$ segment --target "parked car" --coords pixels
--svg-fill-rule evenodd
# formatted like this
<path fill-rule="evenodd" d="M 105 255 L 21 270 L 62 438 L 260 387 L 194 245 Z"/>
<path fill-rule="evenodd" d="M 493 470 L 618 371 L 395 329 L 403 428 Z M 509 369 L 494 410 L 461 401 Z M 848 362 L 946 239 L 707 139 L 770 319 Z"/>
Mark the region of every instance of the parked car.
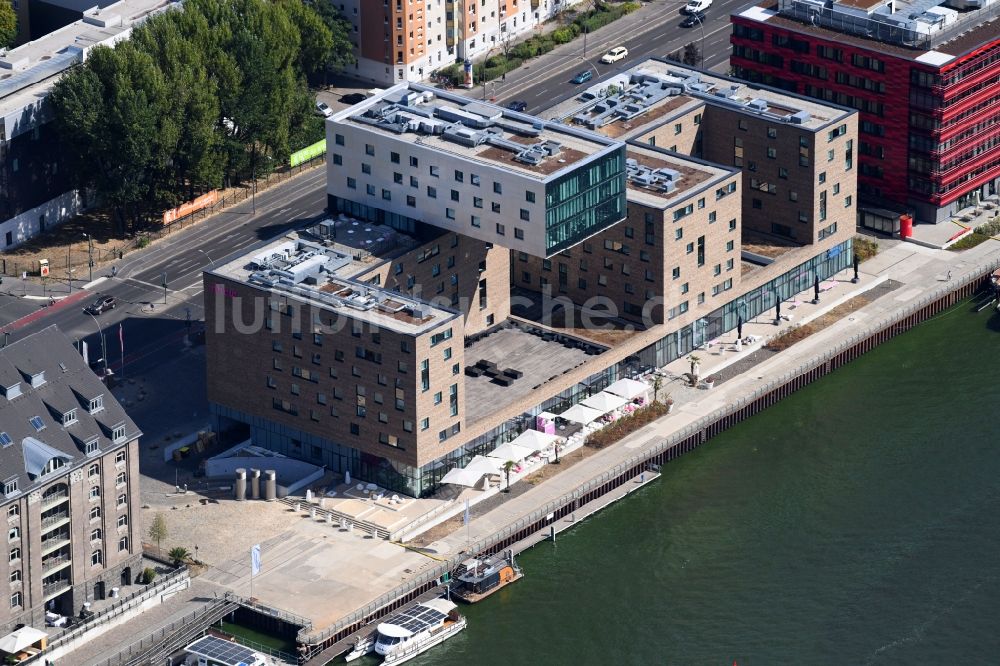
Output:
<path fill-rule="evenodd" d="M 333 110 L 324 102 L 320 101 L 317 101 L 315 106 L 318 113 L 325 117 L 329 117 L 333 114 Z"/>
<path fill-rule="evenodd" d="M 518 112 L 522 112 L 526 111 L 527 107 L 527 102 L 519 100 L 515 100 L 510 102 L 506 106 L 506 108 Z"/>
<path fill-rule="evenodd" d="M 96 301 L 84 309 L 86 313 L 93 315 L 98 315 L 115 308 L 117 303 L 115 297 L 111 296 L 102 296 L 94 300 Z"/>
<path fill-rule="evenodd" d="M 685 28 L 689 28 L 694 27 L 704 22 L 706 18 L 705 12 L 695 12 L 690 14 L 681 22 L 680 27 Z"/>
<path fill-rule="evenodd" d="M 684 13 L 689 14 L 706 12 L 712 4 L 712 0 L 689 0 L 683 9 Z"/>
<path fill-rule="evenodd" d="M 572 83 L 577 84 L 581 84 L 587 82 L 593 78 L 593 72 L 590 70 L 584 70 L 575 75 L 571 81 Z"/>
<path fill-rule="evenodd" d="M 607 64 L 611 64 L 622 60 L 628 56 L 628 51 L 624 46 L 619 46 L 611 49 L 601 57 L 600 62 Z"/>

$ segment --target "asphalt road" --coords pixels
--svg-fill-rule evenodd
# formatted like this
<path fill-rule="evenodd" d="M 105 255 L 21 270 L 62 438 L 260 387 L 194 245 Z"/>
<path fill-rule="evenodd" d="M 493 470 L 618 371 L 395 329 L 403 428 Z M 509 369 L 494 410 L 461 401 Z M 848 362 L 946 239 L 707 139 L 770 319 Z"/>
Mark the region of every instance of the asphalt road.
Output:
<path fill-rule="evenodd" d="M 125 345 L 126 376 L 130 367 L 139 362 L 143 366 L 169 360 L 188 330 L 188 319 L 193 327 L 203 320 L 202 271 L 235 253 L 243 253 L 323 213 L 326 202 L 324 183 L 326 169 L 320 168 L 304 172 L 257 195 L 257 215 L 252 214 L 252 202 L 248 200 L 223 211 L 211 219 L 182 231 L 118 262 L 118 275 L 111 279 L 109 271 L 101 271 L 108 277 L 83 299 L 57 303 L 53 308 L 43 308 L 36 320 L 12 330 L 10 342 L 55 323 L 70 337 L 87 341 L 91 360 L 102 356 L 99 328 L 104 332 L 109 364 L 119 373 L 122 356 L 119 341 L 119 322 Z M 119 300 L 116 308 L 94 318 L 83 312 L 83 307 L 105 293 Z M 9 328 L 14 310 L 0 310 L 0 326 Z M 21 301 L 23 306 L 34 309 L 41 307 L 40 301 Z M 162 278 L 165 272 L 168 286 L 165 305 Z"/>
<path fill-rule="evenodd" d="M 686 44 L 693 42 L 700 46 L 704 43 L 703 53 L 707 54 L 703 67 L 726 70 L 730 52 L 729 37 L 731 33 L 730 14 L 746 3 L 746 0 L 716 0 L 708 11 L 703 28 L 681 28 L 680 24 L 686 15 L 680 12 L 685 2 L 656 2 L 662 9 L 661 20 L 641 26 L 630 25 L 628 16 L 605 28 L 608 36 L 589 40 L 584 54 L 582 40 L 578 39 L 571 44 L 575 47 L 570 55 L 547 54 L 533 60 L 527 65 L 528 75 L 515 77 L 508 74 L 508 83 L 488 84 L 487 93 L 502 103 L 518 100 L 527 102 L 527 113 L 537 113 L 592 86 L 595 82 L 612 74 L 626 70 L 647 57 L 663 57 L 683 49 Z M 600 58 L 609 48 L 624 45 L 630 52 L 626 59 L 610 65 L 599 62 Z M 581 85 L 571 83 L 570 79 L 583 69 L 594 69 L 597 73 L 591 81 Z"/>

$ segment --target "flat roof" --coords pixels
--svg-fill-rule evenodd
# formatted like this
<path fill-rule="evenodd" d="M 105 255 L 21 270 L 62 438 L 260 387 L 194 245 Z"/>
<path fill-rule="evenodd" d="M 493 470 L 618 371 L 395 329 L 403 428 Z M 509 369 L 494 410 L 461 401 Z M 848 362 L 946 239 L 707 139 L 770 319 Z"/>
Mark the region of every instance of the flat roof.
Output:
<path fill-rule="evenodd" d="M 689 192 L 700 190 L 704 184 L 727 177 L 735 172 L 723 168 L 685 158 L 663 150 L 629 143 L 626 150 L 627 189 L 626 196 L 628 201 L 662 209 L 669 207 Z"/>
<path fill-rule="evenodd" d="M 373 326 L 412 335 L 422 334 L 458 316 L 458 312 L 391 290 L 382 288 L 350 277 L 371 268 L 371 263 L 365 263 L 366 255 L 318 233 L 319 225 L 291 232 L 263 247 L 228 261 L 208 273 L 283 295 L 301 302 L 307 302 L 348 318 L 366 322 Z M 354 221 L 341 219 L 345 234 Z M 322 223 L 333 225 L 333 220 Z"/>
<path fill-rule="evenodd" d="M 706 71 L 690 68 L 674 62 L 651 57 L 615 77 L 622 90 L 616 95 L 600 98 L 587 91 L 547 110 L 546 114 L 614 138 L 628 138 L 648 131 L 649 125 L 659 118 L 689 112 L 706 105 L 713 105 L 815 131 L 851 115 L 853 110 Z M 601 82 L 598 87 L 604 88 L 608 82 Z"/>
<path fill-rule="evenodd" d="M 545 182 L 589 158 L 621 146 L 620 142 L 577 128 L 571 128 L 522 113 L 517 113 L 496 105 L 413 83 L 402 83 L 330 118 L 336 124 L 348 124 L 404 143 L 414 143 L 449 156 L 486 164 Z"/>
<path fill-rule="evenodd" d="M 84 12 L 81 19 L 30 42 L 9 50 L 0 59 L 0 118 L 19 113 L 23 108 L 37 103 L 45 97 L 63 72 L 84 59 L 86 51 L 97 45 L 111 45 L 127 37 L 132 29 L 148 17 L 175 4 L 174 0 L 121 0 L 104 8 L 95 7 Z M 8 140 L 14 135 L 8 127 L 7 136 Z"/>
<path fill-rule="evenodd" d="M 779 3 L 772 0 L 761 0 L 734 12 L 733 16 L 756 22 L 764 22 L 831 41 L 847 43 L 877 52 L 939 67 L 1000 37 L 1000 3 L 993 2 L 981 8 L 959 9 L 944 6 L 945 0 L 896 0 L 893 14 L 880 11 L 886 0 L 838 0 L 833 6 L 869 13 L 850 24 L 853 30 L 833 22 L 825 25 L 804 20 L 809 8 L 809 1 Z M 913 36 L 914 40 L 903 39 L 906 35 Z"/>

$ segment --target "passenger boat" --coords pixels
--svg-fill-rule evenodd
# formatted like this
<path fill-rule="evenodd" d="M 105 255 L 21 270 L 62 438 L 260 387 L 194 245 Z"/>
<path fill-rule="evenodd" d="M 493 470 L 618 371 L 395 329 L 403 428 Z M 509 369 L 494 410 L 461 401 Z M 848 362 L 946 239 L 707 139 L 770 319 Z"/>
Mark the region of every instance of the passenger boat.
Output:
<path fill-rule="evenodd" d="M 403 663 L 439 644 L 458 633 L 466 627 L 466 619 L 457 612 L 455 604 L 448 599 L 438 598 L 418 604 L 391 617 L 377 626 L 374 651 L 384 657 L 383 665 L 390 666 Z"/>
<path fill-rule="evenodd" d="M 469 603 L 475 603 L 487 597 L 507 585 L 521 578 L 523 573 L 519 566 L 515 563 L 512 552 L 507 553 L 488 558 L 469 559 L 462 563 L 462 568 L 456 577 L 450 594 L 463 601 Z"/>
<path fill-rule="evenodd" d="M 372 633 L 361 637 L 356 641 L 352 651 L 345 655 L 345 662 L 351 662 L 374 651 L 376 634 Z"/>

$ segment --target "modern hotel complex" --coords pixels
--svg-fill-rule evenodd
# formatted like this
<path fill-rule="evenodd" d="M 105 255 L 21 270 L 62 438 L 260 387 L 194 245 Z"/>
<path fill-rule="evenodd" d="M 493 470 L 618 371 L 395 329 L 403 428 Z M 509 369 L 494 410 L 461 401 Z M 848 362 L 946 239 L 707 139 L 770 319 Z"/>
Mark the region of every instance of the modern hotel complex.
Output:
<path fill-rule="evenodd" d="M 863 201 L 858 223 L 880 231 L 899 231 L 899 213 L 910 212 L 921 222 L 941 222 L 1000 189 L 1000 2 L 991 0 L 763 0 L 734 13 L 731 63 L 737 77 L 859 109 L 858 188 Z"/>
<path fill-rule="evenodd" d="M 482 57 L 501 52 L 504 44 L 529 34 L 560 12 L 579 4 L 580 0 L 437 0 L 425 4 L 408 0 L 384 0 L 380 2 L 347 0 L 336 5 L 342 14 L 351 24 L 351 39 L 357 60 L 349 74 L 359 78 L 386 85 L 427 79 L 434 71 L 460 60 Z"/>
<path fill-rule="evenodd" d="M 401 84 L 331 117 L 327 123 L 329 220 L 289 234 L 249 256 L 233 257 L 205 275 L 209 399 L 220 430 L 242 425 L 256 444 L 415 496 L 433 492 L 446 472 L 520 433 L 539 412 L 578 402 L 617 379 L 641 375 L 682 356 L 851 264 L 855 219 L 856 111 L 658 60 L 649 60 L 614 78 L 620 92 L 602 96 L 607 80 L 539 116 L 530 116 L 416 84 Z M 482 359 L 510 371 L 492 379 L 474 371 Z"/>
<path fill-rule="evenodd" d="M 0 606 L 0 633 L 6 634 L 21 625 L 45 626 L 45 611 L 75 617 L 86 602 L 111 596 L 113 588 L 131 584 L 141 571 L 141 536 L 138 532 L 138 437 L 142 434 L 62 332 L 52 327 L 0 348 L 0 468 L 4 469 L 2 511 L 8 526 L 7 562 L 0 561 L 0 576 L 9 579 L 9 604 Z"/>

